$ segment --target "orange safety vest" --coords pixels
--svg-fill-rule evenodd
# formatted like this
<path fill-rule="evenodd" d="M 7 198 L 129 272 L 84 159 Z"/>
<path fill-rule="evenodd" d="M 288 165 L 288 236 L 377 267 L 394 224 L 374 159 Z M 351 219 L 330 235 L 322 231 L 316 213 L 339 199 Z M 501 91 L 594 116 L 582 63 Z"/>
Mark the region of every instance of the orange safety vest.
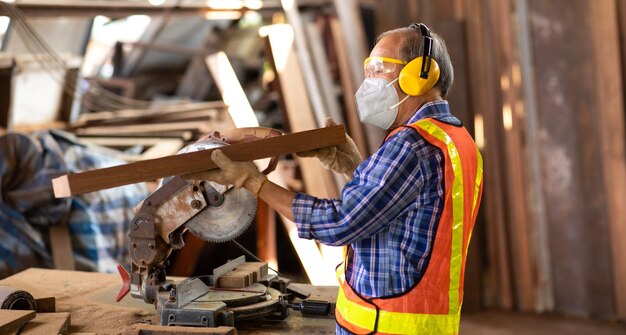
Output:
<path fill-rule="evenodd" d="M 482 193 L 482 158 L 473 140 L 464 127 L 456 127 L 431 118 L 426 118 L 408 126 L 412 127 L 427 141 L 441 150 L 445 158 L 445 188 L 443 209 L 438 225 L 429 264 L 421 280 L 411 289 L 399 295 L 387 298 L 364 298 L 354 291 L 344 278 L 345 266 L 339 266 L 337 274 L 341 284 L 336 304 L 336 319 L 339 325 L 356 334 L 458 334 L 463 292 L 463 284 L 466 255 Z M 388 138 L 402 128 L 398 128 L 391 133 Z"/>

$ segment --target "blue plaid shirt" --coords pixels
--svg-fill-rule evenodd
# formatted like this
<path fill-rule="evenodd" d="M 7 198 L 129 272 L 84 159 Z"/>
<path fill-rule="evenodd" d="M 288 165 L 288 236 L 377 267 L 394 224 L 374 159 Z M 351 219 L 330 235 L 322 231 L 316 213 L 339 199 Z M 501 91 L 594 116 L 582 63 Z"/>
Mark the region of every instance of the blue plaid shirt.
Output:
<path fill-rule="evenodd" d="M 444 156 L 440 150 L 426 141 L 414 129 L 406 128 L 387 139 L 377 151 L 357 168 L 351 181 L 344 186 L 339 199 L 320 199 L 301 193 L 297 194 L 292 204 L 299 237 L 318 240 L 322 243 L 335 246 L 350 245 L 353 251 L 352 260 L 346 269 L 346 280 L 359 293 L 367 297 L 382 297 L 405 292 L 419 282 L 428 265 L 438 222 L 442 212 L 444 191 Z M 428 117 L 460 126 L 460 121 L 451 114 L 446 100 L 426 103 L 408 120 L 407 125 Z"/>

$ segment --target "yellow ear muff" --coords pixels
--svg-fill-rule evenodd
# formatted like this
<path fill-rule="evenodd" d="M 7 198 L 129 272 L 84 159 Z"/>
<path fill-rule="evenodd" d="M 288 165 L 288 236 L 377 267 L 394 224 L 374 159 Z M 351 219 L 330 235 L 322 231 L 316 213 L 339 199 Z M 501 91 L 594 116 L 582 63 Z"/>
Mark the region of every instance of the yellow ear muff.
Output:
<path fill-rule="evenodd" d="M 439 66 L 435 60 L 431 58 L 430 68 L 427 79 L 421 78 L 420 74 L 421 70 L 423 57 L 419 57 L 414 59 L 404 66 L 399 75 L 399 80 L 398 80 L 400 88 L 407 94 L 411 96 L 421 96 L 435 86 L 440 76 L 440 70 Z"/>

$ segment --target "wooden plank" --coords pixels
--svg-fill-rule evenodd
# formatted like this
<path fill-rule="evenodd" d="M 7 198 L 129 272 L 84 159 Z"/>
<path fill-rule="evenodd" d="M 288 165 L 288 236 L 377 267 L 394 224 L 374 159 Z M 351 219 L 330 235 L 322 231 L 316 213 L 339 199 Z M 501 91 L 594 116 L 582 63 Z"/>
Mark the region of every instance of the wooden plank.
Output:
<path fill-rule="evenodd" d="M 139 182 L 153 180 L 164 177 L 203 171 L 215 168 L 215 164 L 210 157 L 214 149 L 142 161 L 124 165 L 66 175 L 53 179 L 53 186 L 56 197 L 65 197 L 77 194 Z M 238 161 L 249 161 L 257 159 L 271 157 L 333 145 L 345 143 L 345 135 L 343 125 L 334 127 L 312 130 L 244 143 L 234 144 L 220 148 L 224 153 L 232 159 Z"/>
<path fill-rule="evenodd" d="M 8 128 L 10 121 L 10 111 L 12 104 L 12 90 L 13 84 L 12 84 L 14 72 L 14 65 L 13 57 L 9 55 L 0 55 L 0 128 Z"/>
<path fill-rule="evenodd" d="M 619 58 L 626 55 L 620 53 L 619 41 L 620 37 L 624 38 L 625 28 L 620 31 L 616 14 L 616 8 L 619 3 L 621 14 L 626 6 L 625 1 L 605 0 L 588 2 L 588 11 L 591 22 L 590 27 L 593 44 L 595 83 L 594 87 L 597 98 L 597 115 L 599 119 L 597 133 L 599 137 L 604 186 L 605 191 L 609 238 L 611 242 L 614 299 L 617 317 L 626 321 L 626 262 L 626 244 L 623 240 L 626 236 L 626 207 L 623 202 L 626 197 L 626 150 L 625 145 L 626 133 L 624 127 L 625 123 L 624 102 L 624 63 L 620 64 Z M 622 65 L 622 74 L 616 71 Z M 626 19 L 623 15 L 622 20 Z"/>
<path fill-rule="evenodd" d="M 359 118 L 354 99 L 354 95 L 356 91 L 355 86 L 351 78 L 348 58 L 345 46 L 343 42 L 343 32 L 337 18 L 330 18 L 329 24 L 336 53 L 337 61 L 339 69 L 341 82 L 346 119 L 349 134 L 353 139 L 363 157 L 367 157 L 371 154 L 363 128 Z"/>
<path fill-rule="evenodd" d="M 218 279 L 216 287 L 223 288 L 244 288 L 252 284 L 253 275 L 252 271 L 246 270 L 233 270 L 221 275 Z"/>
<path fill-rule="evenodd" d="M 208 109 L 206 110 L 184 111 L 158 113 L 139 115 L 132 117 L 113 117 L 105 119 L 81 121 L 70 124 L 70 128 L 74 129 L 97 126 L 115 126 L 130 125 L 152 123 L 180 122 L 189 121 L 216 121 L 224 118 L 224 113 L 216 109 Z"/>
<path fill-rule="evenodd" d="M 133 330 L 126 331 L 123 335 L 236 335 L 238 334 L 236 329 L 232 327 L 223 327 L 225 326 L 207 328 L 201 327 L 166 326 L 149 325 L 145 324 L 140 324 L 135 326 Z"/>
<path fill-rule="evenodd" d="M 524 119 L 526 136 L 525 140 L 527 148 L 524 157 L 527 162 L 527 181 L 531 227 L 533 234 L 534 254 L 536 269 L 536 311 L 541 312 L 554 309 L 554 284 L 552 278 L 552 269 L 550 257 L 549 236 L 546 210 L 547 206 L 542 188 L 544 182 L 540 167 L 542 160 L 538 120 L 538 112 L 535 88 L 535 78 L 532 57 L 531 43 L 532 39 L 529 26 L 528 7 L 527 1 L 517 2 L 516 18 L 518 23 L 519 58 L 519 76 L 522 81 L 524 96 Z"/>
<path fill-rule="evenodd" d="M 305 32 L 305 27 L 298 8 L 298 0 L 282 0 L 281 3 L 286 15 L 288 21 L 293 31 L 293 41 L 296 55 L 299 61 L 299 69 L 308 94 L 301 98 L 308 97 L 311 106 L 311 110 L 316 120 L 317 127 L 322 127 L 328 115 L 328 109 L 323 100 L 323 94 L 320 88 L 313 66 L 313 62 L 307 41 L 308 39 Z M 313 46 L 319 48 L 320 46 Z"/>
<path fill-rule="evenodd" d="M 72 249 L 72 245 L 68 226 L 65 224 L 59 224 L 50 227 L 50 242 L 54 266 L 56 269 L 65 270 L 75 270 L 75 265 Z"/>
<path fill-rule="evenodd" d="M 248 127 L 258 127 L 259 123 L 238 79 L 226 54 L 221 52 L 206 57 L 205 61 L 222 96 L 224 103 L 228 106 L 228 110 L 234 123 L 237 128 Z"/>
<path fill-rule="evenodd" d="M 39 313 L 52 313 L 56 312 L 56 300 L 54 296 L 44 296 L 42 297 L 35 297 L 36 307 L 36 312 Z"/>
<path fill-rule="evenodd" d="M 339 19 L 338 23 L 340 24 L 342 33 L 340 35 L 346 48 L 345 48 L 354 89 L 360 86 L 364 79 L 363 67 L 362 63 L 369 54 L 360 11 L 358 1 L 356 0 L 333 0 Z M 379 128 L 368 125 L 363 125 L 369 149 L 369 152 L 373 153 L 377 151 L 386 136 L 386 132 Z M 344 32 L 350 32 L 349 34 Z"/>
<path fill-rule="evenodd" d="M 331 77 L 331 72 L 329 66 L 329 61 L 324 46 L 324 41 L 320 32 L 320 24 L 314 22 L 310 22 L 305 25 L 307 40 L 309 42 L 313 60 L 315 67 L 315 71 L 323 98 L 325 105 L 324 118 L 330 116 L 335 120 L 337 124 L 345 124 L 344 118 L 339 106 L 337 94 L 335 88 L 335 84 Z"/>
<path fill-rule="evenodd" d="M 0 310 L 0 334 L 6 334 L 18 329 L 31 320 L 35 318 L 35 311 L 11 310 Z"/>
<path fill-rule="evenodd" d="M 469 84 L 473 98 L 472 101 L 476 119 L 484 122 L 485 136 L 485 146 L 482 150 L 484 158 L 484 193 L 483 200 L 486 220 L 485 224 L 487 239 L 487 250 L 489 262 L 493 266 L 488 269 L 487 275 L 493 286 L 488 287 L 486 305 L 507 309 L 512 309 L 514 304 L 511 286 L 511 275 L 505 218 L 502 182 L 502 173 L 500 163 L 498 159 L 501 155 L 498 146 L 501 141 L 496 130 L 501 127 L 501 109 L 494 94 L 499 91 L 493 65 L 495 61 L 491 37 L 492 28 L 485 22 L 488 18 L 488 13 L 480 0 L 466 0 L 466 7 L 468 31 L 477 32 L 473 35 L 472 46 L 467 49 L 468 68 L 472 69 Z"/>
<path fill-rule="evenodd" d="M 611 61 L 605 56 L 584 50 L 570 41 L 586 41 L 593 47 L 605 43 L 617 43 L 617 39 L 604 40 L 604 36 L 598 35 L 594 24 L 606 24 L 602 31 L 615 20 L 615 10 L 608 16 L 597 15 L 594 20 L 590 20 L 589 12 L 599 3 L 594 0 L 567 2 L 567 15 L 564 15 L 563 1 L 531 0 L 529 4 L 529 20 L 532 39 L 533 60 L 537 96 L 538 122 L 540 138 L 541 166 L 548 224 L 551 260 L 555 295 L 555 311 L 561 313 L 613 317 L 615 312 L 614 301 L 611 241 L 609 227 L 608 194 L 619 187 L 614 179 L 607 183 L 602 164 L 605 160 L 602 148 L 601 133 L 614 126 L 600 121 L 612 121 L 601 116 L 605 108 L 617 108 L 618 100 L 609 94 L 622 94 L 615 89 L 619 67 L 616 57 Z M 598 67 L 611 66 L 615 64 L 613 71 L 598 71 Z M 609 46 L 602 46 L 602 50 L 614 53 Z M 607 89 L 607 93 L 599 94 L 599 89 Z M 614 38 L 617 32 L 610 32 Z"/>
<path fill-rule="evenodd" d="M 66 312 L 61 313 L 38 313 L 34 319 L 26 324 L 23 329 L 19 334 L 22 335 L 41 335 L 64 334 L 69 331 L 71 320 L 70 313 Z"/>
<path fill-rule="evenodd" d="M 293 31 L 289 25 L 266 26 L 264 32 L 268 38 L 274 67 L 276 71 L 276 76 L 280 89 L 281 96 L 291 131 L 295 132 L 316 127 L 316 123 L 307 95 L 302 72 L 293 47 L 294 37 Z M 301 169 L 307 192 L 314 196 L 326 198 L 336 198 L 338 194 L 331 172 L 325 169 L 316 159 L 298 159 Z"/>
<path fill-rule="evenodd" d="M 218 129 L 223 130 L 216 122 L 206 121 L 202 122 L 198 121 L 192 122 L 183 122 L 161 123 L 128 125 L 111 127 L 107 126 L 101 126 L 77 129 L 75 133 L 79 135 L 106 135 L 115 134 L 119 135 L 159 133 L 159 132 L 176 131 L 196 131 L 201 133 L 205 133 L 209 131 Z"/>
<path fill-rule="evenodd" d="M 202 110 L 221 109 L 227 107 L 222 101 L 211 101 L 209 102 L 196 103 L 155 106 L 148 109 L 128 109 L 113 111 L 102 111 L 83 114 L 79 117 L 78 122 L 86 122 L 98 120 L 105 120 L 125 118 L 134 118 L 148 115 L 151 116 L 159 115 L 163 116 L 169 113 L 178 113 Z"/>
<path fill-rule="evenodd" d="M 266 262 L 274 269 L 278 270 L 277 257 L 276 225 L 277 220 L 276 211 L 267 205 L 264 201 L 260 200 L 258 203 L 257 213 L 255 217 L 256 236 L 257 254 L 260 259 Z"/>
<path fill-rule="evenodd" d="M 502 153 L 506 167 L 503 171 L 503 183 L 506 189 L 507 227 L 509 234 L 509 247 L 511 254 L 513 275 L 514 275 L 513 287 L 515 291 L 517 309 L 528 312 L 535 310 L 535 296 L 534 283 L 536 276 L 534 271 L 533 256 L 530 251 L 531 219 L 528 215 L 526 199 L 527 189 L 527 182 L 524 175 L 525 162 L 522 157 L 524 153 L 522 144 L 524 132 L 523 121 L 520 117 L 523 113 L 522 108 L 518 102 L 522 94 L 520 81 L 514 78 L 513 69 L 515 65 L 513 38 L 513 23 L 509 14 L 513 9 L 513 4 L 508 0 L 490 0 L 489 4 L 494 17 L 493 42 L 496 49 L 500 50 L 498 59 L 496 63 L 500 86 L 500 98 L 502 118 L 500 129 L 502 141 L 501 146 Z"/>
<path fill-rule="evenodd" d="M 264 262 L 247 262 L 238 266 L 237 269 L 242 269 L 249 270 L 253 272 L 253 282 L 256 282 L 261 279 L 268 275 L 268 263 Z"/>

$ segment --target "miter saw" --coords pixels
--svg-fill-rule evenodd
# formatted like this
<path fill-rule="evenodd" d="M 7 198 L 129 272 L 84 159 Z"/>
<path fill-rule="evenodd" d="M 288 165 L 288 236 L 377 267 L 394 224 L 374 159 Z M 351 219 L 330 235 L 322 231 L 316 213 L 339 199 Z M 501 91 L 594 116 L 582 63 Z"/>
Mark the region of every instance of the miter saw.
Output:
<path fill-rule="evenodd" d="M 245 189 L 236 189 L 229 185 L 221 185 L 211 181 L 187 181 L 178 176 L 164 178 L 159 188 L 144 200 L 132 221 L 129 236 L 131 262 L 130 273 L 118 266 L 124 284 L 115 300 L 120 301 L 129 291 L 133 297 L 155 305 L 162 325 L 179 325 L 213 327 L 218 326 L 233 326 L 235 321 L 271 316 L 279 318 L 287 317 L 287 307 L 292 307 L 284 294 L 287 281 L 273 274 L 266 274 L 255 283 L 240 289 L 226 289 L 217 287 L 219 277 L 243 263 L 243 256 L 214 270 L 212 275 L 191 278 L 177 283 L 166 280 L 165 262 L 172 252 L 184 247 L 183 234 L 188 230 L 197 237 L 209 242 L 223 242 L 232 240 L 244 232 L 250 225 L 255 215 L 257 203 L 256 198 Z M 283 135 L 279 130 L 265 128 L 239 128 L 226 133 L 214 133 L 183 149 L 179 153 L 213 149 L 230 144 Z M 330 305 L 308 303 L 309 311 L 330 309 Z M 274 157 L 262 173 L 266 174 L 273 171 L 277 163 Z"/>

